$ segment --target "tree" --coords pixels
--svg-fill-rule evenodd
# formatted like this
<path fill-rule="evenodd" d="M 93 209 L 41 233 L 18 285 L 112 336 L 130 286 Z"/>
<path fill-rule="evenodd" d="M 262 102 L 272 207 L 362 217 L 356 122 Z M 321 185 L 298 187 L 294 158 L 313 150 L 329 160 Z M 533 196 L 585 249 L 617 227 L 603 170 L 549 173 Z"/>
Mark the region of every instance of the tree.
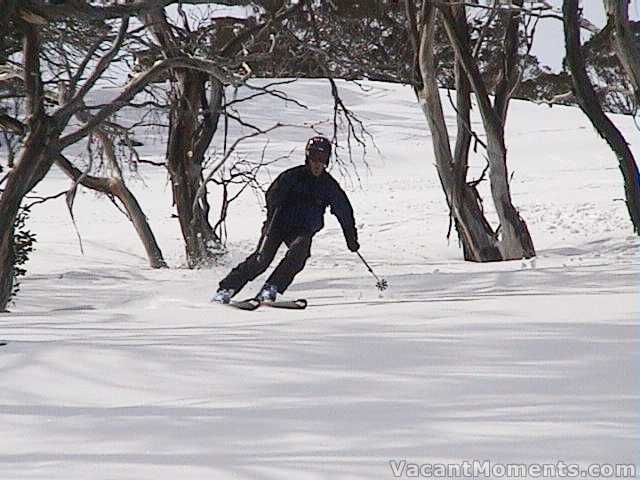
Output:
<path fill-rule="evenodd" d="M 640 106 L 640 48 L 639 44 L 640 36 L 640 32 L 638 28 L 633 31 L 629 17 L 629 12 L 630 0 L 605 0 L 605 5 L 610 24 L 615 33 L 614 38 L 614 46 L 617 56 L 623 67 L 633 88 L 636 106 Z M 640 25 L 636 22 L 636 28 Z"/>
<path fill-rule="evenodd" d="M 563 20 L 566 49 L 566 59 L 572 78 L 574 94 L 580 107 L 589 119 L 594 127 L 611 148 L 618 159 L 618 164 L 623 177 L 627 209 L 635 232 L 640 234 L 640 176 L 636 162 L 626 140 L 620 131 L 604 112 L 587 72 L 581 46 L 579 26 L 580 17 L 579 10 L 579 0 L 564 0 L 563 7 Z M 616 48 L 622 59 L 622 63 L 629 66 L 624 68 L 630 73 L 635 90 L 638 78 L 634 79 L 634 63 L 637 59 L 637 51 L 632 43 L 628 44 L 627 29 L 628 16 L 620 8 L 625 7 L 627 13 L 629 1 L 624 0 L 613 2 L 607 2 L 610 19 L 616 26 Z"/>
<path fill-rule="evenodd" d="M 80 2 L 73 2 L 69 5 L 56 6 L 32 2 L 19 3 L 9 0 L 3 0 L 1 5 L 5 16 L 0 24 L 5 29 L 10 27 L 16 29 L 11 33 L 22 38 L 22 63 L 19 71 L 25 91 L 25 122 L 21 121 L 3 112 L 0 118 L 3 124 L 23 125 L 27 133 L 14 167 L 8 172 L 5 185 L 0 197 L 0 311 L 5 310 L 12 290 L 15 261 L 13 245 L 14 239 L 14 222 L 23 199 L 44 177 L 63 150 L 85 138 L 106 120 L 126 105 L 152 81 L 165 71 L 172 68 L 190 68 L 205 72 L 228 84 L 239 84 L 247 77 L 234 71 L 238 66 L 230 62 L 223 65 L 211 60 L 183 56 L 166 58 L 132 79 L 117 97 L 105 105 L 97 106 L 90 120 L 70 133 L 63 133 L 74 115 L 84 109 L 87 95 L 104 73 L 119 51 L 127 34 L 129 14 L 140 14 L 147 8 L 171 2 L 154 2 L 141 0 L 127 4 L 101 8 Z M 87 18 L 104 22 L 106 27 L 117 31 L 109 49 L 96 61 L 90 73 L 85 72 L 90 65 L 89 60 L 82 62 L 73 73 L 67 99 L 52 106 L 47 100 L 40 59 L 41 46 L 41 31 L 48 21 L 74 14 L 79 18 Z M 111 18 L 121 18 L 118 26 Z"/>
<path fill-rule="evenodd" d="M 460 21 L 466 21 L 466 16 L 460 15 L 457 22 L 453 7 L 439 3 L 438 8 L 441 13 L 447 34 L 459 61 L 474 92 L 487 137 L 487 151 L 489 166 L 489 177 L 492 197 L 500 223 L 500 237 L 498 245 L 503 259 L 507 260 L 512 259 L 529 258 L 535 256 L 535 250 L 527 226 L 512 203 L 507 168 L 507 154 L 504 131 L 510 98 L 519 79 L 517 60 L 518 42 L 518 30 L 521 17 L 519 12 L 505 8 L 501 14 L 505 16 L 506 33 L 504 38 L 505 50 L 503 57 L 503 67 L 495 92 L 494 104 L 491 103 L 487 87 L 481 76 L 479 68 L 466 44 L 465 36 Z M 512 5 L 522 7 L 522 0 L 514 0 Z"/>
<path fill-rule="evenodd" d="M 72 200 L 75 195 L 75 190 L 78 185 L 106 194 L 113 200 L 115 198 L 119 199 L 141 240 L 146 252 L 151 268 L 163 268 L 167 266 L 147 219 L 139 203 L 133 194 L 127 187 L 121 175 L 108 177 L 97 177 L 81 171 L 66 157 L 60 153 L 55 159 L 55 163 L 74 183 L 74 187 L 68 193 L 69 205 L 72 209 Z M 116 161 L 113 143 L 106 133 L 97 128 L 97 136 L 101 138 L 107 155 L 114 164 Z M 25 126 L 12 132 L 17 136 L 24 136 L 26 132 Z"/>
<path fill-rule="evenodd" d="M 106 29 L 98 22 L 74 22 L 72 18 L 43 25 L 41 33 L 41 60 L 50 78 L 44 84 L 44 93 L 47 103 L 64 103 L 70 99 L 71 92 L 68 86 L 75 84 L 72 72 L 84 61 L 93 61 L 92 51 L 99 58 L 101 46 L 111 33 L 110 29 Z M 97 156 L 106 159 L 112 173 L 108 178 L 102 178 L 91 175 L 89 170 L 82 172 L 66 157 L 60 153 L 54 162 L 74 181 L 73 186 L 67 194 L 67 203 L 71 210 L 78 185 L 104 193 L 113 201 L 119 199 L 128 217 L 132 222 L 146 250 L 151 268 L 166 267 L 161 251 L 139 203 L 126 186 L 111 133 L 105 127 L 101 126 L 95 129 L 93 136 L 101 145 Z M 13 106 L 8 115 L 0 116 L 0 127 L 8 152 L 8 166 L 12 169 L 17 148 L 27 134 L 26 126 L 17 119 L 22 108 L 21 99 L 25 94 L 19 75 L 4 80 L 0 79 L 0 90 L 2 97 L 12 102 Z M 8 45 L 1 54 L 8 60 L 18 50 L 16 44 Z M 82 122 L 88 121 L 92 115 L 83 107 L 74 114 Z M 112 132 L 117 131 L 117 125 L 112 123 L 110 127 Z M 93 149 L 89 150 L 93 158 Z"/>
<path fill-rule="evenodd" d="M 188 68 L 176 68 L 170 70 L 167 80 L 169 87 L 169 126 L 166 164 L 172 184 L 173 200 L 176 207 L 185 245 L 188 267 L 193 268 L 211 263 L 220 249 L 221 239 L 209 222 L 209 205 L 207 201 L 203 172 L 205 155 L 218 129 L 219 120 L 224 110 L 225 84 L 213 76 Z M 253 57 L 257 66 L 269 52 L 265 50 L 262 43 L 280 22 L 301 8 L 302 3 L 290 5 L 285 1 L 261 3 L 275 10 L 264 20 L 250 19 L 241 23 L 238 33 L 228 36 L 228 18 L 215 18 L 194 28 L 184 16 L 182 26 L 171 24 L 163 10 L 155 9 L 140 17 L 155 41 L 153 48 L 158 58 L 199 55 L 217 59 L 222 62 L 247 61 Z"/>
<path fill-rule="evenodd" d="M 167 148 L 166 163 L 172 185 L 173 201 L 177 209 L 181 230 L 185 244 L 187 264 L 192 268 L 210 263 L 215 247 L 221 243 L 208 220 L 209 206 L 205 195 L 196 199 L 196 193 L 202 183 L 202 167 L 206 151 L 217 129 L 224 89 L 222 83 L 202 72 L 183 68 L 171 70 L 167 78 L 170 84 L 169 102 L 170 106 L 168 143 Z M 186 33 L 169 24 L 163 10 L 155 10 L 141 17 L 147 28 L 152 32 L 161 53 L 166 58 L 186 53 L 178 38 Z"/>
<path fill-rule="evenodd" d="M 412 45 L 416 54 L 416 69 L 419 75 L 417 93 L 432 133 L 437 169 L 453 219 L 463 245 L 465 259 L 475 261 L 489 261 L 528 258 L 536 254 L 526 225 L 511 202 L 507 168 L 504 130 L 510 98 L 519 80 L 517 64 L 519 14 L 509 9 L 501 12 L 505 26 L 505 46 L 499 78 L 495 86 L 495 99 L 492 106 L 487 85 L 481 74 L 471 46 L 465 5 L 423 1 L 419 16 L 414 1 L 405 0 L 407 18 L 412 36 Z M 475 183 L 466 182 L 469 150 L 472 138 L 469 116 L 471 106 L 470 95 L 474 91 L 487 137 L 486 147 L 489 165 L 489 177 L 492 196 L 500 222 L 500 231 L 495 233 L 484 216 Z M 438 14 L 442 21 L 450 43 L 455 53 L 456 108 L 458 116 L 458 134 L 455 151 L 451 150 L 437 83 L 433 50 L 436 21 Z"/>
<path fill-rule="evenodd" d="M 488 261 L 501 259 L 496 239 L 483 213 L 476 188 L 466 182 L 468 166 L 467 160 L 471 141 L 469 116 L 470 108 L 470 87 L 458 64 L 455 73 L 458 116 L 459 133 L 454 156 L 451 148 L 436 76 L 436 68 L 433 45 L 436 28 L 436 9 L 425 1 L 419 19 L 413 2 L 406 1 L 407 15 L 412 35 L 412 45 L 416 55 L 416 93 L 431 131 L 437 170 L 454 223 L 463 247 L 465 259 L 473 261 Z"/>
<path fill-rule="evenodd" d="M 611 20 L 602 29 L 594 33 L 581 47 L 584 62 L 595 90 L 598 101 L 606 112 L 633 115 L 636 109 L 636 102 L 631 84 L 623 65 L 619 59 L 615 29 Z M 635 30 L 636 41 L 640 40 L 640 21 L 631 31 Z M 566 72 L 569 79 L 568 92 L 572 89 L 570 74 Z M 572 104 L 577 105 L 576 98 L 572 95 Z M 565 60 L 565 72 L 568 67 Z"/>

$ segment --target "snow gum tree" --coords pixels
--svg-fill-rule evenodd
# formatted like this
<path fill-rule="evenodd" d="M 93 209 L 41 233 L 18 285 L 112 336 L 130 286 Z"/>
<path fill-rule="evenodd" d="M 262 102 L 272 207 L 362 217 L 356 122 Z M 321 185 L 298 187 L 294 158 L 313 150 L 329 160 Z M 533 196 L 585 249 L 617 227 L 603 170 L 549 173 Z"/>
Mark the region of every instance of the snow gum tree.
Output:
<path fill-rule="evenodd" d="M 634 231 L 640 235 L 640 176 L 636 162 L 628 143 L 620 131 L 604 112 L 587 72 L 580 39 L 580 17 L 578 0 L 563 0 L 563 19 L 566 49 L 566 62 L 571 73 L 574 93 L 580 107 L 598 132 L 605 140 L 615 154 L 623 177 L 626 203 Z M 639 90 L 640 80 L 640 58 L 639 47 L 633 40 L 630 34 L 628 12 L 629 0 L 606 0 L 607 14 L 615 32 L 615 49 L 618 57 L 629 77 L 634 90 L 636 101 L 640 100 Z"/>
<path fill-rule="evenodd" d="M 431 131 L 437 171 L 467 260 L 478 261 L 494 261 L 502 258 L 497 245 L 497 239 L 483 213 L 476 188 L 466 182 L 471 135 L 469 127 L 470 97 L 470 86 L 458 63 L 455 70 L 459 133 L 454 155 L 452 151 L 436 78 L 436 66 L 433 48 L 436 24 L 436 8 L 424 3 L 418 24 L 415 6 L 411 2 L 407 2 L 407 12 L 411 28 L 414 49 L 416 53 L 418 82 L 422 86 L 415 89 Z"/>
<path fill-rule="evenodd" d="M 480 71 L 471 43 L 465 5 L 459 3 L 422 1 L 419 9 L 413 0 L 405 0 L 409 29 L 412 33 L 412 45 L 415 53 L 416 91 L 432 134 L 437 169 L 456 229 L 463 245 L 465 259 L 479 262 L 528 258 L 535 256 L 535 250 L 526 224 L 512 203 L 507 166 L 507 152 L 504 132 L 510 98 L 520 79 L 517 60 L 519 40 L 520 14 L 510 9 L 500 11 L 505 28 L 502 67 L 495 86 L 493 105 L 490 99 L 488 86 Z M 475 96 L 487 137 L 486 147 L 491 194 L 500 223 L 499 229 L 494 231 L 484 215 L 475 184 L 467 181 L 468 159 L 472 137 L 470 123 L 471 93 Z M 434 42 L 437 19 L 442 22 L 455 56 L 456 107 L 458 128 L 455 149 L 451 148 L 438 88 L 436 64 L 434 60 Z M 515 0 L 513 4 L 523 4 Z"/>
<path fill-rule="evenodd" d="M 223 85 L 214 78 L 200 72 L 182 68 L 172 70 L 168 80 L 170 85 L 169 100 L 170 107 L 168 140 L 166 154 L 166 163 L 172 186 L 173 202 L 176 208 L 185 245 L 188 267 L 193 268 L 208 263 L 220 242 L 208 220 L 209 207 L 205 194 L 196 199 L 196 193 L 202 184 L 202 169 L 205 154 L 216 130 L 223 96 Z M 186 53 L 175 32 L 178 29 L 170 25 L 163 10 L 154 10 L 141 18 L 151 33 L 165 58 Z"/>

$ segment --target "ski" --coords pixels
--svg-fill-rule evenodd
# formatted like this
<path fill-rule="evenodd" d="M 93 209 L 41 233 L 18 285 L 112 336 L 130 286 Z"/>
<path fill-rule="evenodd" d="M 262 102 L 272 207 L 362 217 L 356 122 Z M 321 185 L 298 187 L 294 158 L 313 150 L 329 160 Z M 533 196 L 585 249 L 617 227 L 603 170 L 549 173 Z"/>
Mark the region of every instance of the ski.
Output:
<path fill-rule="evenodd" d="M 266 306 L 272 308 L 303 310 L 307 307 L 307 299 L 286 300 L 266 301 L 262 302 L 258 299 L 254 298 L 250 298 L 239 301 L 232 301 L 226 304 L 220 304 L 222 305 L 242 310 L 249 311 L 255 310 L 261 306 Z"/>
<path fill-rule="evenodd" d="M 248 299 L 239 301 L 232 301 L 227 304 L 221 304 L 223 305 L 247 311 L 252 311 L 256 309 L 260 306 L 261 302 L 257 299 L 253 298 Z"/>
<path fill-rule="evenodd" d="M 266 301 L 261 303 L 262 306 L 267 306 L 273 308 L 291 309 L 295 309 L 299 310 L 307 308 L 307 300 L 301 298 L 294 300 L 278 300 L 271 302 Z"/>

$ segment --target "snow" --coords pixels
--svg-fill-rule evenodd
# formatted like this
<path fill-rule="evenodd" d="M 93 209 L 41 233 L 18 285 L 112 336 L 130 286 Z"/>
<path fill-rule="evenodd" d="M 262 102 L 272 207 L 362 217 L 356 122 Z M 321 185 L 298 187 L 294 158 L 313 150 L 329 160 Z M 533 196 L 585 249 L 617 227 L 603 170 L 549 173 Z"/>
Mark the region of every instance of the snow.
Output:
<path fill-rule="evenodd" d="M 0 477 L 4 479 L 371 479 L 394 478 L 389 462 L 450 463 L 487 459 L 503 463 L 639 463 L 639 239 L 633 234 L 623 200 L 622 180 L 615 158 L 578 109 L 513 102 L 507 136 L 514 202 L 527 222 L 538 252 L 537 259 L 487 264 L 465 263 L 455 240 L 447 241 L 448 213 L 436 174 L 427 125 L 408 87 L 368 82 L 365 90 L 341 83 L 346 105 L 355 109 L 374 134 L 379 153 L 369 144 L 365 168 L 359 151 L 355 157 L 361 179 L 339 177 L 352 199 L 360 231 L 361 253 L 391 287 L 381 295 L 360 260 L 348 251 L 336 220 L 327 214 L 327 227 L 315 238 L 310 260 L 287 294 L 309 299 L 307 311 L 258 310 L 246 313 L 208 303 L 221 277 L 255 247 L 263 214 L 258 197 L 248 194 L 231 207 L 229 253 L 218 267 L 193 271 L 186 269 L 177 221 L 171 217 L 171 190 L 161 169 L 143 168 L 142 179 L 130 180 L 172 269 L 150 270 L 130 223 L 106 200 L 82 189 L 77 195 L 75 212 L 86 253 L 82 256 L 63 198 L 33 209 L 30 227 L 39 238 L 13 312 L 0 315 L 0 364 Z M 276 122 L 298 124 L 327 121 L 333 112 L 327 83 L 309 79 L 279 88 L 309 105 L 306 109 L 264 98 L 243 109 L 246 117 L 267 127 Z M 308 127 L 273 130 L 266 153 L 268 159 L 297 148 L 292 158 L 268 169 L 264 181 L 300 161 Z M 61 172 L 54 170 L 37 190 L 38 195 L 57 193 L 70 185 Z M 638 134 L 630 118 L 614 117 L 639 157 Z M 253 139 L 238 150 L 249 159 L 259 158 L 265 140 Z M 161 160 L 164 146 L 156 140 L 148 143 L 144 156 Z M 472 176 L 478 176 L 485 164 L 479 152 L 472 160 Z M 455 125 L 455 115 L 443 93 L 448 122 Z M 240 294 L 249 296 L 260 286 L 260 277 Z M 483 186 L 489 218 L 496 218 Z M 209 194 L 216 212 L 217 193 Z M 318 128 L 329 133 L 329 122 Z"/>

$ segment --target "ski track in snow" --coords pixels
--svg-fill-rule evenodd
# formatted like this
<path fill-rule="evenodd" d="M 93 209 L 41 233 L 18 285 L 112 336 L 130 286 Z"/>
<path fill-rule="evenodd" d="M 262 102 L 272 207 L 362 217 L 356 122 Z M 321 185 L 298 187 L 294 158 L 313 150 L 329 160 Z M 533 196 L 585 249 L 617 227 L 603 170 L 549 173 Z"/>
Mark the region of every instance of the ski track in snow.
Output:
<path fill-rule="evenodd" d="M 13 313 L 0 314 L 0 368 L 0 477 L 4 479 L 318 479 L 393 478 L 389 460 L 446 464 L 487 459 L 497 463 L 640 463 L 638 320 L 640 316 L 638 238 L 634 237 L 625 211 L 621 179 L 614 158 L 577 109 L 512 102 L 508 140 L 514 202 L 528 224 L 538 251 L 537 259 L 478 265 L 463 262 L 454 238 L 447 244 L 448 215 L 435 173 L 428 131 L 408 88 L 371 83 L 369 93 L 345 85 L 345 101 L 367 120 L 382 154 L 370 150 L 360 187 L 346 179 L 360 231 L 361 252 L 391 287 L 382 295 L 375 290 L 375 281 L 345 246 L 338 223 L 327 214 L 327 227 L 314 240 L 311 258 L 287 296 L 309 298 L 307 311 L 263 309 L 248 313 L 209 304 L 220 277 L 255 247 L 263 213 L 251 194 L 231 208 L 229 252 L 220 266 L 192 272 L 179 266 L 184 262 L 177 222 L 170 218 L 170 190 L 161 171 L 145 171 L 145 183 L 131 181 L 172 270 L 148 269 L 141 247 L 126 220 L 106 201 L 81 190 L 75 208 L 86 254 L 82 257 L 62 200 L 34 210 L 32 228 L 40 237 Z M 287 124 L 330 117 L 331 104 L 316 105 L 316 91 L 328 87 L 319 81 L 305 81 L 288 88 L 314 106 L 310 111 L 266 109 L 258 102 L 255 107 L 265 122 L 286 118 Z M 268 154 L 277 155 L 297 145 L 300 158 L 305 131 L 275 131 Z M 69 185 L 60 172 L 53 171 L 38 193 L 57 192 Z M 619 116 L 616 120 L 632 140 L 633 124 Z M 484 163 L 479 155 L 472 160 L 472 176 L 481 173 Z M 248 296 L 262 284 L 260 277 L 239 295 Z M 154 142 L 146 155 L 161 155 L 162 145 Z M 269 171 L 270 179 L 297 159 Z M 254 142 L 244 153 L 261 152 L 262 146 Z M 447 120 L 454 125 L 456 116 L 449 110 Z M 488 217 L 496 218 L 486 201 Z"/>

